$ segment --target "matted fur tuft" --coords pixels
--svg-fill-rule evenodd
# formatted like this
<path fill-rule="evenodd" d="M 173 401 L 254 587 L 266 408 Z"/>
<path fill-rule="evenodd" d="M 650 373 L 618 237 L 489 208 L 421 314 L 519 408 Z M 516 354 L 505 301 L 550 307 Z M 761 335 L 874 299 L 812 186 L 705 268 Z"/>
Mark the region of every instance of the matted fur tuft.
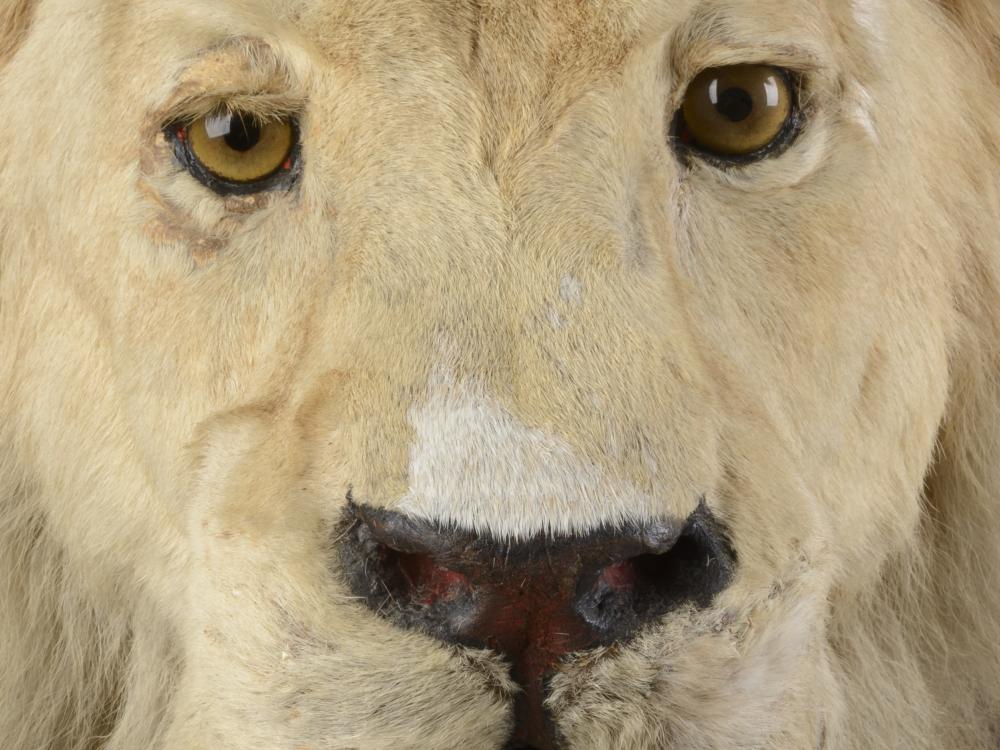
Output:
<path fill-rule="evenodd" d="M 961 28 L 963 36 L 972 42 L 995 78 L 1000 68 L 1000 5 L 980 0 L 941 0 L 946 12 Z"/>
<path fill-rule="evenodd" d="M 15 51 L 19 43 L 26 33 L 30 23 L 36 0 L 8 0 L 4 6 L 0 8 L 0 66 L 2 66 Z"/>

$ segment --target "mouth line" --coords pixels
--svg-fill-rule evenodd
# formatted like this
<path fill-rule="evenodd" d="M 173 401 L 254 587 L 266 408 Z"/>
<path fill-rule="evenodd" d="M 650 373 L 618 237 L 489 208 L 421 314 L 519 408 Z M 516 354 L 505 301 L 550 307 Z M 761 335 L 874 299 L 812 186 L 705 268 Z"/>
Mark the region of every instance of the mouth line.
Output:
<path fill-rule="evenodd" d="M 460 646 L 489 649 L 508 659 L 511 677 L 521 688 L 514 701 L 513 747 L 553 750 L 560 747 L 557 730 L 545 704 L 551 679 L 566 656 L 600 647 L 628 644 L 641 630 L 686 604 L 705 609 L 733 578 L 737 560 L 725 530 L 703 499 L 686 520 L 666 519 L 616 528 L 602 527 L 587 534 L 555 537 L 543 534 L 515 543 L 456 528 L 441 526 L 389 510 L 349 502 L 337 531 L 342 573 L 350 590 L 379 615 L 404 628 L 420 631 L 437 639 Z"/>

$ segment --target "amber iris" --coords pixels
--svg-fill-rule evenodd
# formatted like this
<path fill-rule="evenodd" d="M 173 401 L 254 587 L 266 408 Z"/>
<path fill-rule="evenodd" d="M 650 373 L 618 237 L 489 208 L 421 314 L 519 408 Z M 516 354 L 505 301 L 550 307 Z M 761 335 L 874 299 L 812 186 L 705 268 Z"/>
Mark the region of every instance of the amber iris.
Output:
<path fill-rule="evenodd" d="M 252 183 L 265 179 L 281 169 L 288 161 L 295 143 L 295 133 L 291 122 L 287 120 L 260 121 L 249 115 L 238 113 L 222 113 L 201 118 L 185 129 L 191 153 L 209 173 L 222 180 L 234 183 Z"/>
<path fill-rule="evenodd" d="M 679 137 L 689 145 L 722 157 L 742 157 L 761 151 L 776 141 L 787 131 L 794 114 L 794 90 L 787 73 L 776 67 L 765 65 L 736 65 L 708 69 L 699 74 L 688 87 L 682 109 L 683 122 Z"/>

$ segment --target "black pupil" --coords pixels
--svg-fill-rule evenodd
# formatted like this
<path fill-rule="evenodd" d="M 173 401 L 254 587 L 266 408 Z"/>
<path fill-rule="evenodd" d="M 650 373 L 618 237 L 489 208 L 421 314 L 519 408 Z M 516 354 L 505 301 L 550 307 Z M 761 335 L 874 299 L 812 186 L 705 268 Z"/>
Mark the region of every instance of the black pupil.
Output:
<path fill-rule="evenodd" d="M 238 115 L 232 117 L 229 133 L 224 136 L 225 142 L 229 148 L 239 152 L 246 152 L 252 149 L 259 143 L 261 134 L 260 126 L 252 120 Z"/>
<path fill-rule="evenodd" d="M 722 92 L 715 106 L 718 112 L 727 119 L 734 123 L 743 121 L 749 117 L 753 110 L 754 106 L 753 98 L 745 89 L 734 87 Z"/>

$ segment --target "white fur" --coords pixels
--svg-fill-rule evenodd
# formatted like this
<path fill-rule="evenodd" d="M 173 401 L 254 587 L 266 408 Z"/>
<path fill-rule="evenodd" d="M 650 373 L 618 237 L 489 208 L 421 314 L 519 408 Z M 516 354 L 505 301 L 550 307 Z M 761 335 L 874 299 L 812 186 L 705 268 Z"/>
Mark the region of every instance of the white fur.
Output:
<path fill-rule="evenodd" d="M 539 532 L 563 533 L 588 530 L 597 526 L 651 518 L 658 508 L 655 499 L 625 482 L 609 478 L 599 467 L 582 460 L 567 442 L 548 429 L 527 426 L 472 381 L 456 382 L 450 375 L 439 372 L 431 379 L 431 391 L 427 402 L 410 410 L 410 420 L 416 434 L 409 458 L 410 491 L 396 503 L 396 509 L 421 518 L 523 540 Z"/>
<path fill-rule="evenodd" d="M 879 136 L 874 117 L 875 103 L 872 93 L 863 86 L 857 85 L 854 89 L 854 102 L 851 111 L 854 120 L 864 131 L 874 143 L 878 144 Z"/>
<path fill-rule="evenodd" d="M 870 37 L 879 48 L 884 48 L 888 41 L 888 26 L 891 22 L 887 14 L 885 0 L 851 0 L 851 8 L 857 24 L 868 33 Z"/>

